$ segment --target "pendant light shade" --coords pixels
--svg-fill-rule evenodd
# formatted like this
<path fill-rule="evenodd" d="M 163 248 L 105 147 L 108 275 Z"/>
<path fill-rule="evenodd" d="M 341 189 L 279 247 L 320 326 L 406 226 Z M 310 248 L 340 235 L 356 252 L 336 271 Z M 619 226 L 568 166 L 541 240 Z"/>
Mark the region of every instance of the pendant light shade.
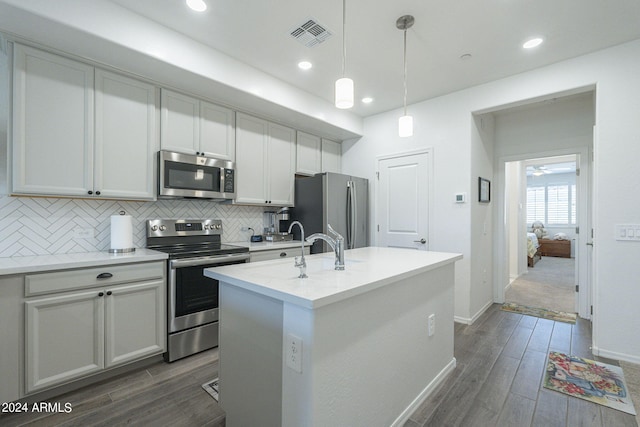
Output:
<path fill-rule="evenodd" d="M 399 118 L 399 137 L 408 137 L 413 136 L 413 117 L 409 115 L 404 115 Z"/>
<path fill-rule="evenodd" d="M 411 28 L 415 21 L 414 17 L 410 15 L 405 15 L 397 19 L 396 23 L 396 27 L 404 32 L 403 66 L 404 76 L 404 115 L 399 118 L 398 127 L 398 131 L 399 137 L 408 137 L 413 136 L 413 117 L 408 115 L 407 114 L 407 37 L 407 29 Z"/>
<path fill-rule="evenodd" d="M 342 77 L 335 81 L 335 107 L 342 109 L 347 109 L 353 107 L 354 103 L 354 84 L 352 79 L 345 77 L 346 49 L 346 0 L 343 0 L 343 11 L 342 52 Z"/>
<path fill-rule="evenodd" d="M 353 80 L 349 78 L 344 77 L 339 79 L 335 83 L 335 104 L 337 108 L 343 109 L 347 109 L 353 107 L 354 103 L 354 85 Z"/>

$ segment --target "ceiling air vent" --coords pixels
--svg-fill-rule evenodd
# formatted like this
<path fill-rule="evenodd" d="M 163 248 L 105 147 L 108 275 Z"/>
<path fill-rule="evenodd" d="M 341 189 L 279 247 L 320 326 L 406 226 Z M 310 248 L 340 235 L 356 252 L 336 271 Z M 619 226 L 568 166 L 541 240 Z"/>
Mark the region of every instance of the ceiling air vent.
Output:
<path fill-rule="evenodd" d="M 297 25 L 294 29 L 290 31 L 290 35 L 305 46 L 312 47 L 325 41 L 333 34 L 320 24 L 314 18 L 309 18 L 301 25 Z"/>

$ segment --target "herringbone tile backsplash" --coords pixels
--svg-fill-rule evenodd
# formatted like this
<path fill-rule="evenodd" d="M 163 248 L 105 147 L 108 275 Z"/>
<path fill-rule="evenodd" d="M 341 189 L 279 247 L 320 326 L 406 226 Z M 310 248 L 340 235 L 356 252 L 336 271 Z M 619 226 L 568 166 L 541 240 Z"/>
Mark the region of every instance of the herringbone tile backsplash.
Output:
<path fill-rule="evenodd" d="M 250 232 L 242 232 L 241 227 L 253 227 L 258 234 L 263 228 L 263 207 L 234 206 L 201 200 L 161 200 L 154 202 L 133 202 L 110 200 L 98 200 L 18 197 L 0 196 L 0 257 L 40 255 L 102 251 L 108 250 L 110 246 L 110 217 L 123 210 L 133 217 L 133 242 L 135 247 L 144 248 L 146 236 L 145 223 L 146 219 L 169 218 L 200 219 L 205 218 L 222 219 L 224 228 L 222 242 L 245 241 L 249 240 Z M 74 230 L 91 229 L 95 230 L 93 238 L 74 238 Z"/>

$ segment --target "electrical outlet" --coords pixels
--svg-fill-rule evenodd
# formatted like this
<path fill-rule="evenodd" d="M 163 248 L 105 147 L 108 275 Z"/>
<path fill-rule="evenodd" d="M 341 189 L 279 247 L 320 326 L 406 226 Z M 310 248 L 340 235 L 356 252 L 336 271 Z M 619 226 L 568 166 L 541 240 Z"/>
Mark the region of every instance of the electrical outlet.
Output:
<path fill-rule="evenodd" d="M 285 355 L 286 361 L 286 366 L 295 371 L 302 374 L 302 339 L 292 334 L 288 334 L 286 341 Z"/>
<path fill-rule="evenodd" d="M 435 333 L 435 314 L 432 314 L 428 316 L 428 336 L 433 336 Z"/>
<path fill-rule="evenodd" d="M 74 238 L 83 239 L 87 239 L 94 238 L 94 229 L 92 228 L 77 228 L 73 230 L 73 236 Z"/>

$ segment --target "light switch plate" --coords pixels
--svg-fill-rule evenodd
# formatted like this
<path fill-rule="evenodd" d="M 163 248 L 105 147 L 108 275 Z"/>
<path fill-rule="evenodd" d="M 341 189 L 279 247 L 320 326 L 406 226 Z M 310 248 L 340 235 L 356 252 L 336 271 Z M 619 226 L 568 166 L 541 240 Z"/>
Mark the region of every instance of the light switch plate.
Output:
<path fill-rule="evenodd" d="M 640 224 L 616 224 L 614 234 L 615 232 L 615 239 L 619 241 L 633 241 L 640 242 Z"/>

